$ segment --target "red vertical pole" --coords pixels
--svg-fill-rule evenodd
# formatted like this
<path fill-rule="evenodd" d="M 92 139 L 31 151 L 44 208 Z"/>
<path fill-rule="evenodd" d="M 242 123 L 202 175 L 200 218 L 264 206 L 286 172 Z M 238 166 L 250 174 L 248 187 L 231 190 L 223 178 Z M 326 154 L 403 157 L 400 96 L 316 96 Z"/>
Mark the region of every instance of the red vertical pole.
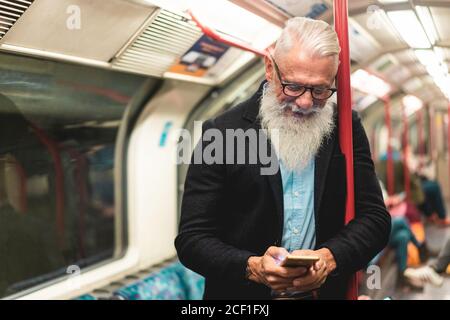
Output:
<path fill-rule="evenodd" d="M 430 156 L 433 163 L 436 159 L 435 154 L 435 123 L 434 125 L 435 119 L 435 114 L 434 110 L 430 105 L 429 110 L 429 130 L 430 152 Z"/>
<path fill-rule="evenodd" d="M 340 63 L 337 78 L 337 85 L 339 89 L 338 94 L 339 120 L 339 137 L 341 149 L 345 156 L 346 160 L 347 186 L 346 212 L 345 221 L 347 223 L 355 217 L 354 193 L 353 153 L 352 130 L 352 105 L 350 79 L 350 55 L 348 35 L 348 7 L 347 0 L 334 0 L 334 18 L 335 28 L 339 41 L 341 50 L 340 55 Z M 347 299 L 356 300 L 358 295 L 357 288 L 358 283 L 356 273 L 350 279 L 347 295 Z"/>
<path fill-rule="evenodd" d="M 392 127 L 390 109 L 390 98 L 391 97 L 387 96 L 383 98 L 385 109 L 385 122 L 388 132 L 387 155 L 386 167 L 387 181 L 387 190 L 389 195 L 393 195 L 395 193 L 394 186 L 394 166 L 392 154 L 392 147 L 391 143 L 392 135 Z"/>
<path fill-rule="evenodd" d="M 448 111 L 447 128 L 447 143 L 448 151 L 449 159 L 448 157 L 449 171 L 449 175 L 450 173 L 450 100 L 449 102 L 448 107 Z M 450 179 L 449 180 L 450 182 Z"/>
<path fill-rule="evenodd" d="M 408 164 L 408 131 L 409 129 L 408 124 L 408 120 L 406 115 L 405 106 L 406 105 L 402 104 L 402 109 L 403 131 L 403 144 L 402 148 L 403 152 L 403 159 L 404 181 L 404 186 L 406 195 L 406 199 L 410 201 L 410 178 Z"/>
<path fill-rule="evenodd" d="M 33 124 L 30 124 L 31 127 L 40 141 L 47 149 L 53 161 L 54 168 L 55 172 L 55 185 L 56 207 L 56 228 L 59 248 L 62 249 L 64 245 L 65 233 L 64 215 L 65 201 L 64 194 L 65 196 L 64 185 L 64 174 L 61 156 L 57 144 L 48 137 L 44 130 Z"/>
<path fill-rule="evenodd" d="M 423 166 L 423 165 L 424 149 L 424 132 L 423 113 L 423 109 L 420 109 L 417 113 L 417 119 L 418 129 L 417 127 L 418 133 L 418 149 L 419 157 L 418 170 L 420 173 Z"/>

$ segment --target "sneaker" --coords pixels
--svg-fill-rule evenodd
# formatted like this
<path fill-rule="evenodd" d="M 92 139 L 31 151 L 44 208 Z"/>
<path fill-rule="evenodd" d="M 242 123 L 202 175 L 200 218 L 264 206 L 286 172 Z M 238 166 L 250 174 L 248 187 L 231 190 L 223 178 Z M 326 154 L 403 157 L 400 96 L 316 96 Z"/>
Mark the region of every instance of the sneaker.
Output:
<path fill-rule="evenodd" d="M 417 269 L 413 269 L 409 268 L 405 270 L 404 275 L 406 278 L 414 283 L 422 283 L 422 285 L 427 282 L 432 284 L 433 285 L 438 287 L 442 286 L 444 280 L 434 269 L 429 266 L 425 266 Z"/>
<path fill-rule="evenodd" d="M 401 281 L 402 279 L 401 283 L 407 284 L 415 288 L 419 289 L 423 289 L 424 285 L 424 281 L 419 276 L 418 278 L 415 274 L 415 269 L 409 268 L 407 268 L 404 272 L 400 279 Z"/>

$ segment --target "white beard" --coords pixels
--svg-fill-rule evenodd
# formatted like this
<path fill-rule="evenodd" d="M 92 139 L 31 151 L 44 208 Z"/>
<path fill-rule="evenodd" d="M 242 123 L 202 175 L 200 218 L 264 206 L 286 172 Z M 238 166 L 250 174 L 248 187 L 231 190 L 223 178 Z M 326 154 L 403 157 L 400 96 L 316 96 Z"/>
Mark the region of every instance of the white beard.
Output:
<path fill-rule="evenodd" d="M 261 100 L 259 116 L 262 128 L 266 130 L 276 152 L 284 167 L 291 171 L 299 171 L 306 167 L 310 160 L 315 156 L 326 137 L 330 135 L 334 127 L 333 115 L 334 107 L 334 103 L 328 100 L 324 106 L 319 112 L 308 117 L 297 117 L 285 114 L 283 109 L 287 107 L 286 103 L 279 103 L 272 85 L 268 82 L 264 87 L 263 94 Z M 278 137 L 271 138 L 271 130 L 278 130 Z"/>

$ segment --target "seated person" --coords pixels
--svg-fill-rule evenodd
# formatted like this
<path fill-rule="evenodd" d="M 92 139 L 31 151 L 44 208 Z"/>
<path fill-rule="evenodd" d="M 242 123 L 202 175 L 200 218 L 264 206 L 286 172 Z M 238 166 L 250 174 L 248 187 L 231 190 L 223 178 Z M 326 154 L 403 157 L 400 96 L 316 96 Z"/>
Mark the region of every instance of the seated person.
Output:
<path fill-rule="evenodd" d="M 422 189 L 425 195 L 425 200 L 423 204 L 418 207 L 424 214 L 430 222 L 434 223 L 440 226 L 450 226 L 450 219 L 447 215 L 444 201 L 443 200 L 442 192 L 440 186 L 437 181 L 429 179 L 426 175 L 422 174 L 421 173 L 420 178 Z"/>
<path fill-rule="evenodd" d="M 426 167 L 418 164 L 420 163 L 416 156 L 412 153 L 411 149 L 408 145 L 405 150 L 408 154 L 408 165 L 411 173 L 419 183 L 424 195 L 424 199 L 422 203 L 417 206 L 427 218 L 427 220 L 439 226 L 446 226 L 450 225 L 450 218 L 447 218 L 445 206 L 440 186 L 435 177 L 435 169 L 431 161 Z"/>
<path fill-rule="evenodd" d="M 394 187 L 393 194 L 401 194 L 405 192 L 404 175 L 404 169 L 403 164 L 400 153 L 397 151 L 393 151 L 392 155 L 394 171 Z M 409 202 L 417 207 L 421 205 L 425 200 L 425 196 L 421 186 L 420 181 L 417 175 L 410 171 L 410 197 Z M 378 162 L 376 164 L 376 171 L 379 178 L 386 187 L 387 185 L 387 153 L 381 155 Z"/>
<path fill-rule="evenodd" d="M 423 286 L 426 283 L 430 283 L 436 286 L 442 286 L 444 279 L 440 274 L 445 273 L 447 269 L 450 262 L 450 235 L 446 241 L 445 245 L 441 250 L 437 259 L 426 266 L 419 268 L 415 269 L 409 268 L 406 269 L 404 275 L 410 282 L 417 283 Z"/>
<path fill-rule="evenodd" d="M 389 198 L 382 182 L 380 180 L 380 185 L 382 190 L 386 205 L 392 216 L 392 225 L 390 237 L 388 246 L 394 249 L 396 253 L 396 258 L 399 270 L 400 283 L 408 283 L 417 286 L 416 283 L 412 283 L 409 278 L 405 276 L 405 271 L 407 270 L 408 250 L 408 244 L 411 242 L 417 247 L 421 260 L 424 261 L 427 250 L 425 241 L 421 243 L 417 239 L 411 229 L 408 221 L 406 217 L 407 212 L 392 214 L 392 212 L 394 207 L 398 207 L 404 200 L 404 194 L 396 195 Z"/>
<path fill-rule="evenodd" d="M 430 178 L 429 174 L 426 174 L 426 169 L 419 169 L 417 160 L 411 152 L 409 147 L 406 147 L 408 155 L 408 161 L 410 173 L 410 202 L 416 206 L 428 219 L 431 222 L 441 226 L 446 226 L 450 225 L 450 219 L 446 215 L 446 211 L 440 187 L 437 181 Z M 394 167 L 394 193 L 398 194 L 405 191 L 404 180 L 404 172 L 403 163 L 399 151 L 393 151 L 392 155 Z M 387 154 L 383 154 L 380 158 L 376 166 L 377 173 L 382 182 L 387 186 Z"/>

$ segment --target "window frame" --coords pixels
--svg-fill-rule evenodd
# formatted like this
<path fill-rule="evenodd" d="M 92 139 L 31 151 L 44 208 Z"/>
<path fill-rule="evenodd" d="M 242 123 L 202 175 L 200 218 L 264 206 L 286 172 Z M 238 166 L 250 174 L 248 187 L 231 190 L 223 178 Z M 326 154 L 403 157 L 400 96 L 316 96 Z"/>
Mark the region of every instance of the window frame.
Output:
<path fill-rule="evenodd" d="M 119 126 L 115 143 L 114 170 L 115 218 L 114 222 L 115 226 L 115 245 L 112 257 L 92 264 L 82 268 L 75 284 L 69 287 L 69 280 L 72 274 L 62 275 L 2 298 L 6 300 L 53 299 L 64 299 L 71 298 L 120 278 L 132 271 L 139 265 L 139 256 L 134 237 L 130 231 L 130 221 L 134 218 L 129 216 L 128 208 L 127 179 L 127 157 L 131 134 L 141 112 L 150 100 L 158 92 L 163 82 L 161 78 L 147 77 L 126 106 Z M 12 57 L 26 58 L 46 62 L 87 67 L 94 72 L 102 69 L 95 66 L 88 66 L 66 61 L 60 61 L 44 58 L 31 57 L 26 55 L 8 52 L 1 52 L 1 54 L 8 55 Z M 107 68 L 109 72 L 121 73 L 125 72 Z M 59 270 L 55 270 L 42 276 L 49 275 Z"/>

